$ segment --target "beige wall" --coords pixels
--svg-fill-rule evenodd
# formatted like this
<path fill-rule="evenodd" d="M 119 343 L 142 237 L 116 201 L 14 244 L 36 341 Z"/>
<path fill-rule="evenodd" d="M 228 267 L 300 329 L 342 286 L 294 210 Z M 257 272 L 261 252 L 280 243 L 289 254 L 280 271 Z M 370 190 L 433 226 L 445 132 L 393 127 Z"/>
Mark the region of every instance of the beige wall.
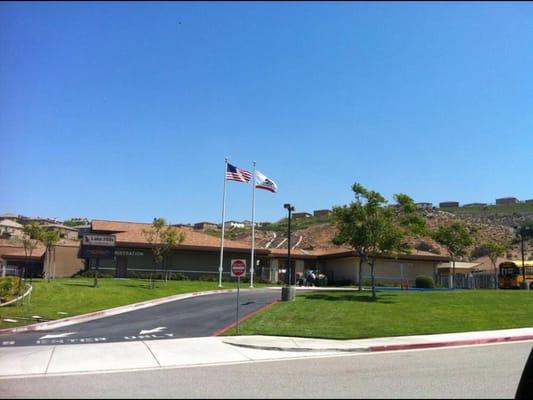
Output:
<path fill-rule="evenodd" d="M 381 284 L 401 284 L 402 272 L 401 264 L 403 264 L 403 279 L 408 279 L 412 285 L 417 275 L 426 275 L 435 279 L 436 267 L 436 263 L 428 261 L 398 260 L 391 260 L 381 259 L 375 261 L 375 273 L 376 283 Z M 330 281 L 335 281 L 348 280 L 353 283 L 357 283 L 359 279 L 358 275 L 359 261 L 359 257 L 345 257 L 347 258 L 326 259 L 322 270 L 326 275 Z M 362 283 L 369 282 L 371 278 L 370 267 L 366 262 L 363 266 Z"/>
<path fill-rule="evenodd" d="M 50 270 L 51 274 L 57 278 L 66 277 L 70 277 L 72 276 L 84 268 L 84 264 L 83 260 L 78 258 L 79 247 L 67 246 L 59 246 L 54 247 L 55 257 L 55 269 L 53 264 L 54 258 L 50 257 L 50 265 L 48 262 L 50 254 L 46 253 L 44 258 L 43 271 L 46 272 Z"/>

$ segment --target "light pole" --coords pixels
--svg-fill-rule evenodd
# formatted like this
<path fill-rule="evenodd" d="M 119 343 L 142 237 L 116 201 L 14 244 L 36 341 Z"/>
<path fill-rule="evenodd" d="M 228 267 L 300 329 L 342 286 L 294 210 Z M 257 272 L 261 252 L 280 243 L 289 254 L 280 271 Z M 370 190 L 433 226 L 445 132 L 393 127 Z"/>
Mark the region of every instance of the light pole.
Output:
<path fill-rule="evenodd" d="M 291 266 L 291 226 L 292 212 L 296 209 L 289 203 L 284 204 L 284 208 L 288 210 L 288 246 L 287 265 L 286 269 L 287 273 L 287 286 L 282 288 L 282 301 L 287 301 L 294 300 L 295 294 L 295 288 L 291 284 L 292 271 Z"/>

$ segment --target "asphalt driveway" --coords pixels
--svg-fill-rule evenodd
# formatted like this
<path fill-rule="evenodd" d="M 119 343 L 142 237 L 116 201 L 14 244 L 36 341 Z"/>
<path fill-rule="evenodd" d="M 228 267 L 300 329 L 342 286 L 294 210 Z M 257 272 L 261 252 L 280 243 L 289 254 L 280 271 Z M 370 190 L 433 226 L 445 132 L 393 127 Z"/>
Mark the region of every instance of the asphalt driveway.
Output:
<path fill-rule="evenodd" d="M 48 331 L 41 331 L 0 334 L 0 347 L 9 346 L 51 345 L 129 341 L 174 338 L 205 337 L 209 336 L 235 322 L 236 314 L 236 293 L 222 293 L 189 298 L 82 323 L 67 326 Z M 243 317 L 280 298 L 280 291 L 273 289 L 257 289 L 249 291 L 241 291 L 240 296 L 239 316 Z"/>

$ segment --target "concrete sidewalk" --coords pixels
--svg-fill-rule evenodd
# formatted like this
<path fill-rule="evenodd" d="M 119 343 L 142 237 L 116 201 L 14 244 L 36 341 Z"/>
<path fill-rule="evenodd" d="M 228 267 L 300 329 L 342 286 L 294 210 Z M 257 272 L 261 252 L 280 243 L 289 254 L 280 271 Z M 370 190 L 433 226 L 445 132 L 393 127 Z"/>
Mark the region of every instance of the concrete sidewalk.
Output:
<path fill-rule="evenodd" d="M 345 352 L 355 352 L 403 350 L 422 348 L 469 345 L 505 342 L 512 341 L 533 340 L 533 328 L 512 329 L 455 333 L 390 337 L 365 339 L 345 340 L 318 339 L 294 337 L 260 336 L 237 336 L 224 338 L 224 343 L 235 346 L 255 349 L 300 352 L 320 352 L 324 351 Z"/>
<path fill-rule="evenodd" d="M 346 354 L 348 352 L 368 352 L 415 349 L 473 344 L 494 343 L 529 340 L 533 341 L 533 328 L 475 332 L 353 340 L 333 340 L 279 337 L 252 336 L 213 337 L 139 341 L 133 342 L 103 343 L 46 346 L 10 347 L 0 348 L 0 378 L 27 376 L 106 372 L 142 369 L 177 367 L 288 359 Z"/>

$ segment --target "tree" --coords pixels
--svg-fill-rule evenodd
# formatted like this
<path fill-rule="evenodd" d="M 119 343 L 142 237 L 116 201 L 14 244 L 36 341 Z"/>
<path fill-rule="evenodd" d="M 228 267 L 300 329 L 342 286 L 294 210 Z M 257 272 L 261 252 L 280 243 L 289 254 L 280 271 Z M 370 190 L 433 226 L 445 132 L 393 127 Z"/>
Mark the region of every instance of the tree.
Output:
<path fill-rule="evenodd" d="M 49 231 L 43 230 L 41 233 L 41 240 L 45 246 L 47 255 L 46 259 L 47 263 L 46 270 L 47 281 L 50 282 L 51 276 L 52 274 L 51 269 L 51 265 L 50 261 L 53 256 L 53 260 L 54 270 L 53 277 L 55 280 L 55 247 L 60 240 L 60 233 L 58 229 L 48 230 Z"/>
<path fill-rule="evenodd" d="M 359 291 L 362 291 L 362 267 L 366 260 L 367 246 L 364 222 L 366 218 L 364 206 L 360 201 L 356 201 L 347 206 L 333 207 L 332 213 L 334 225 L 337 229 L 336 235 L 333 239 L 333 243 L 337 245 L 348 244 L 355 252 L 359 257 L 358 280 Z"/>
<path fill-rule="evenodd" d="M 24 234 L 21 240 L 22 244 L 24 248 L 25 256 L 25 263 L 23 269 L 21 278 L 24 278 L 25 281 L 28 270 L 30 270 L 30 284 L 32 281 L 32 272 L 29 267 L 30 266 L 29 262 L 33 252 L 37 248 L 42 232 L 41 228 L 38 223 L 34 222 L 28 224 L 23 227 L 23 232 Z M 20 293 L 21 287 L 19 283 L 19 295 Z M 20 282 L 23 280 L 21 279 L 18 281 Z"/>
<path fill-rule="evenodd" d="M 503 256 L 511 245 L 505 241 L 489 240 L 485 242 L 480 246 L 484 249 L 485 253 L 489 258 L 492 264 L 493 268 L 495 287 L 496 290 L 498 287 L 498 273 L 496 264 L 497 262 L 497 258 Z"/>
<path fill-rule="evenodd" d="M 526 269 L 524 265 L 525 255 L 524 242 L 529 240 L 533 238 L 533 219 L 528 219 L 522 223 L 520 227 L 516 227 L 516 237 L 520 240 L 520 244 L 522 264 L 522 271 L 524 282 L 522 285 L 526 284 L 525 280 L 526 278 Z M 527 284 L 525 287 L 527 288 Z"/>
<path fill-rule="evenodd" d="M 354 183 L 352 187 L 356 200 L 347 206 L 333 207 L 334 223 L 337 229 L 337 233 L 332 242 L 339 245 L 348 244 L 360 256 L 360 264 L 359 285 L 361 289 L 361 271 L 363 262 L 369 262 L 371 273 L 372 297 L 376 299 L 374 265 L 377 258 L 384 254 L 395 255 L 403 251 L 408 251 L 409 247 L 404 242 L 406 233 L 412 230 L 412 226 L 418 226 L 420 222 L 418 218 L 413 218 L 414 204 L 408 196 L 401 194 L 395 197 L 400 202 L 398 210 L 386 207 L 386 201 L 380 193 L 368 190 L 359 183 Z"/>
<path fill-rule="evenodd" d="M 457 220 L 449 225 L 442 225 L 433 231 L 432 232 L 432 236 L 437 242 L 445 247 L 448 251 L 452 260 L 452 288 L 455 288 L 455 264 L 456 258 L 465 254 L 466 248 L 474 243 L 473 231 L 469 230 L 461 221 Z"/>
<path fill-rule="evenodd" d="M 162 268 L 165 260 L 165 257 L 171 248 L 176 246 L 183 242 L 185 235 L 182 231 L 179 231 L 174 227 L 166 225 L 166 222 L 164 218 L 154 218 L 152 225 L 149 229 L 143 229 L 142 234 L 151 246 L 152 250 L 152 254 L 155 266 Z M 150 279 L 151 287 L 154 288 L 153 277 L 153 272 L 151 272 Z"/>

